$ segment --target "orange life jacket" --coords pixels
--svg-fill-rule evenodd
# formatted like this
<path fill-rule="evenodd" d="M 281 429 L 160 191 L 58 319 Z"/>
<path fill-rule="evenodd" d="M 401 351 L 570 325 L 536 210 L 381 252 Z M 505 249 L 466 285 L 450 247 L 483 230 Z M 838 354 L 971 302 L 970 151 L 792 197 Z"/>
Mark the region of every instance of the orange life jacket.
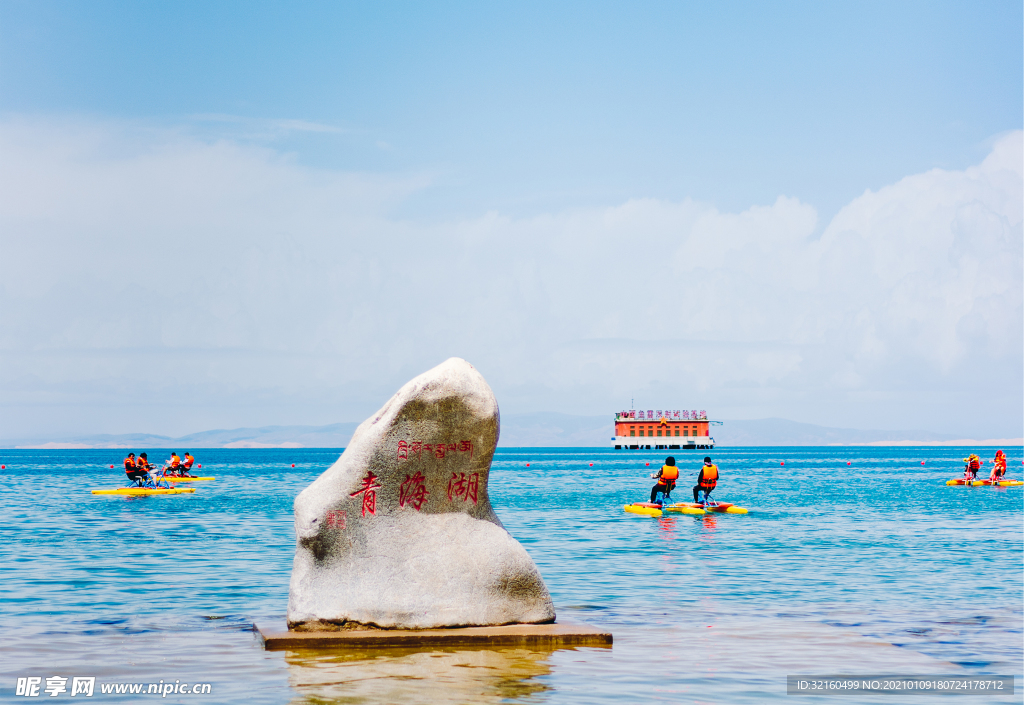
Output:
<path fill-rule="evenodd" d="M 667 485 L 674 484 L 679 476 L 679 472 L 678 467 L 675 466 L 663 465 L 659 482 L 659 484 Z"/>
<path fill-rule="evenodd" d="M 701 478 L 697 486 L 702 489 L 713 489 L 716 487 L 719 474 L 717 466 L 713 464 L 711 465 L 704 465 Z"/>
<path fill-rule="evenodd" d="M 176 468 L 179 466 L 180 462 L 180 458 L 176 455 L 172 455 L 170 461 L 171 467 Z"/>
<path fill-rule="evenodd" d="M 126 473 L 134 471 L 137 469 L 136 460 L 130 457 L 126 457 L 124 461 L 124 465 Z"/>
<path fill-rule="evenodd" d="M 183 464 L 186 469 L 190 469 L 194 461 L 194 459 L 190 454 L 186 454 Z"/>

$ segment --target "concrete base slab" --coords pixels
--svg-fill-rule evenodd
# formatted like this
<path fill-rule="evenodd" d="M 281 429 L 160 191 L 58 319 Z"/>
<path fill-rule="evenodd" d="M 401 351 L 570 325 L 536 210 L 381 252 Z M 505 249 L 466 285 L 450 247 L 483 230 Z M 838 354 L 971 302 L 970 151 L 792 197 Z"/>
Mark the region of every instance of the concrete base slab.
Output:
<path fill-rule="evenodd" d="M 539 646 L 550 648 L 583 646 L 611 647 L 613 635 L 585 624 L 561 622 L 553 624 L 530 624 L 444 629 L 404 630 L 354 630 L 309 632 L 291 631 L 266 625 L 254 624 L 255 629 L 261 635 L 266 650 L 400 647 L 411 648 L 445 646 L 470 646 L 477 647 L 500 646 Z"/>

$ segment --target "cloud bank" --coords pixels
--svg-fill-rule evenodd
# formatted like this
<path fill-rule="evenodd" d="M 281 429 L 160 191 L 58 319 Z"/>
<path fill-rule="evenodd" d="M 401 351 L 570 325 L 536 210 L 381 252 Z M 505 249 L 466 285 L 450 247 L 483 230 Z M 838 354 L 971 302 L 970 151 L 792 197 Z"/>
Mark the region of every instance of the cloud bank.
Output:
<path fill-rule="evenodd" d="M 7 433 L 140 431 L 177 434 L 213 427 L 360 420 L 373 411 L 406 379 L 454 354 L 479 366 L 508 412 L 611 413 L 635 400 L 638 408 L 704 408 L 723 418 L 780 416 L 827 425 L 867 428 L 921 427 L 970 437 L 1020 436 L 1024 401 L 1022 133 L 1000 137 L 983 163 L 962 171 L 932 170 L 856 197 L 826 225 L 811 205 L 786 197 L 732 214 L 707 203 L 636 198 L 625 203 L 512 218 L 497 212 L 438 220 L 414 220 L 393 215 L 410 196 L 430 196 L 426 177 L 347 173 L 306 167 L 285 154 L 229 140 L 203 141 L 180 131 L 122 124 L 10 119 L 0 125 L 0 234 L 4 268 L 0 297 L 0 408 Z"/>

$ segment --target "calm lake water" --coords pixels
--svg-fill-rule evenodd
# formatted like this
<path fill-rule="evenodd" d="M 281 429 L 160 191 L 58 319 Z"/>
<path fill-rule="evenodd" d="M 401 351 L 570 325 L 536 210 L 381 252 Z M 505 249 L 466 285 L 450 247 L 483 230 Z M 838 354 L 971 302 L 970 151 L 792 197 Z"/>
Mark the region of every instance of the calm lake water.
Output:
<path fill-rule="evenodd" d="M 0 698 L 14 702 L 17 677 L 68 677 L 67 691 L 46 701 L 70 697 L 73 676 L 97 678 L 92 702 L 309 703 L 760 703 L 783 699 L 798 702 L 1022 702 L 1024 488 L 946 488 L 943 480 L 960 475 L 965 448 L 743 448 L 712 451 L 723 475 L 715 496 L 751 509 L 750 515 L 647 518 L 623 513 L 623 503 L 646 500 L 662 453 L 600 449 L 504 449 L 498 451 L 491 475 L 490 495 L 503 524 L 532 554 L 553 596 L 559 618 L 590 623 L 614 632 L 614 647 L 543 651 L 519 649 L 350 652 L 264 652 L 251 624 L 284 620 L 293 551 L 292 502 L 297 493 L 338 458 L 339 450 L 192 450 L 205 473 L 218 476 L 191 495 L 135 498 L 92 496 L 88 489 L 118 486 L 123 478 L 121 451 L 0 451 L 0 516 Z M 786 696 L 787 674 L 1015 675 L 1015 696 Z M 102 683 L 159 683 L 211 683 L 211 695 L 102 695 Z M 679 500 L 706 452 L 673 451 L 683 471 Z M 1006 448 L 1011 476 L 1020 480 L 1022 448 Z M 137 448 L 162 459 L 164 450 Z"/>

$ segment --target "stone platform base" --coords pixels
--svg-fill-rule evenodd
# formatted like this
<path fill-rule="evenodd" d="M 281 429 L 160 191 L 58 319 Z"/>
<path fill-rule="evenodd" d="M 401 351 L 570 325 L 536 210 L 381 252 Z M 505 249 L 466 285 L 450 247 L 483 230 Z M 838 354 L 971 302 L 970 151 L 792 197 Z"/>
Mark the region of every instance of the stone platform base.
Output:
<path fill-rule="evenodd" d="M 267 625 L 255 624 L 267 650 L 355 648 L 406 648 L 462 646 L 482 647 L 495 646 L 535 646 L 550 648 L 581 646 L 596 647 L 611 647 L 612 634 L 578 623 L 561 622 L 553 624 L 530 625 L 526 624 L 485 627 L 470 627 L 446 629 L 400 630 L 357 630 L 310 632 L 288 631 Z"/>

